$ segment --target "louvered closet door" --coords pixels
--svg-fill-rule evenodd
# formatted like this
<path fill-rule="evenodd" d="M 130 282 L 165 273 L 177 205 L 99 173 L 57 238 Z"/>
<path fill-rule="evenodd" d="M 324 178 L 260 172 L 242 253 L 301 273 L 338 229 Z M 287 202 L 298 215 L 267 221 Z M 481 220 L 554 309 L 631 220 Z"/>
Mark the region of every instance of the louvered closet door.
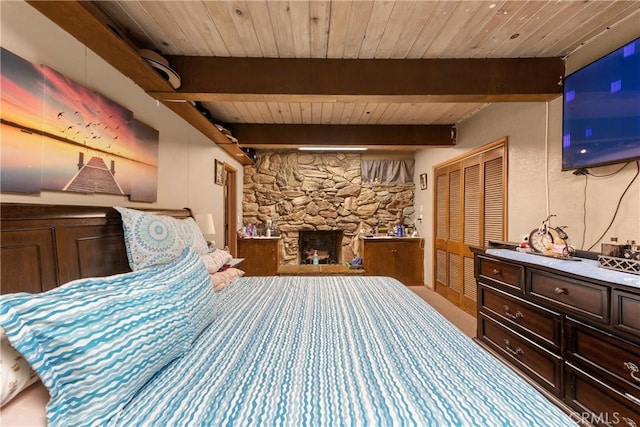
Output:
<path fill-rule="evenodd" d="M 448 232 L 449 227 L 448 220 L 448 189 L 449 183 L 448 168 L 444 167 L 435 170 L 435 196 L 434 200 L 435 207 L 434 230 L 435 228 L 434 249 L 434 270 L 435 290 L 446 297 L 448 292 L 448 285 L 449 281 L 447 264 L 448 264 L 447 250 Z"/>
<path fill-rule="evenodd" d="M 506 140 L 500 140 L 444 165 L 437 166 L 434 174 L 436 182 L 434 202 L 435 206 L 434 273 L 436 291 L 475 316 L 477 308 L 477 289 L 474 276 L 473 255 L 469 246 L 485 246 L 488 240 L 503 240 L 506 233 L 506 159 L 504 155 Z"/>
<path fill-rule="evenodd" d="M 484 210 L 483 238 L 482 245 L 487 246 L 489 240 L 493 240 L 502 241 L 506 240 L 506 165 L 502 149 L 496 149 L 486 153 L 483 157 L 483 165 L 484 184 L 483 182 L 484 195 L 483 206 Z"/>
<path fill-rule="evenodd" d="M 480 156 L 473 156 L 475 157 L 463 161 L 463 172 L 464 176 L 463 181 L 464 188 L 463 199 L 463 224 L 464 234 L 463 239 L 464 243 L 462 247 L 461 253 L 463 273 L 463 293 L 460 298 L 461 305 L 467 312 L 476 312 L 477 288 L 474 276 L 474 258 L 473 254 L 470 250 L 470 246 L 481 246 L 481 205 L 482 193 L 481 189 L 482 177 L 481 170 L 482 166 Z"/>
<path fill-rule="evenodd" d="M 462 242 L 462 224 L 461 217 L 462 185 L 461 180 L 462 172 L 460 163 L 449 165 L 448 175 L 449 179 L 448 196 L 448 238 L 446 246 L 447 250 L 448 285 L 449 289 L 448 294 L 448 298 L 454 301 L 459 301 L 462 290 L 461 246 Z"/>

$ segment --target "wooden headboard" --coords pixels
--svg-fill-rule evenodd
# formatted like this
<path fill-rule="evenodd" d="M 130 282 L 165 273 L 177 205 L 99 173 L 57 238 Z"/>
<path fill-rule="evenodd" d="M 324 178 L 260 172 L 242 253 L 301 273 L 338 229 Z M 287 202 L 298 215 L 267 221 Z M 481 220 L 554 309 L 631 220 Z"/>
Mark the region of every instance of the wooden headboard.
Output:
<path fill-rule="evenodd" d="M 111 207 L 3 203 L 0 206 L 0 249 L 1 293 L 27 292 L 34 293 L 46 291 L 72 280 L 87 277 L 106 276 L 130 271 L 128 263 L 120 214 Z M 147 212 L 179 218 L 185 218 L 191 216 L 189 209 L 175 210 L 141 209 Z"/>

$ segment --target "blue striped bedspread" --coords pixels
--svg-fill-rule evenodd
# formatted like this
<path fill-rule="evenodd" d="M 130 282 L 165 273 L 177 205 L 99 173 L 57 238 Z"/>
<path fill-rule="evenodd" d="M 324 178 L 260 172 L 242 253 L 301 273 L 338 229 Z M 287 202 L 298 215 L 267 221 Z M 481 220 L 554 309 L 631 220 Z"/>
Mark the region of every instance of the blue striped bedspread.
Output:
<path fill-rule="evenodd" d="M 115 425 L 190 426 L 379 426 L 576 426 L 575 422 L 504 365 L 473 342 L 415 294 L 393 279 L 378 277 L 265 277 L 239 278 L 219 294 L 217 318 L 199 337 L 190 351 L 157 374 L 113 420 Z"/>

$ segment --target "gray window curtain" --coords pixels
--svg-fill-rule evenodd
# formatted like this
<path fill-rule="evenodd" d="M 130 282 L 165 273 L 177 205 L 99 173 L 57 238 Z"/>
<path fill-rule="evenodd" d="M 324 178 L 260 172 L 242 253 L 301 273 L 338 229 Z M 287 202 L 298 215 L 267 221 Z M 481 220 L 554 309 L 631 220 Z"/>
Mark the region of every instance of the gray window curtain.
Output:
<path fill-rule="evenodd" d="M 361 174 L 363 183 L 371 182 L 375 182 L 383 184 L 396 184 L 413 183 L 414 171 L 414 159 L 406 159 L 402 160 L 361 160 Z"/>

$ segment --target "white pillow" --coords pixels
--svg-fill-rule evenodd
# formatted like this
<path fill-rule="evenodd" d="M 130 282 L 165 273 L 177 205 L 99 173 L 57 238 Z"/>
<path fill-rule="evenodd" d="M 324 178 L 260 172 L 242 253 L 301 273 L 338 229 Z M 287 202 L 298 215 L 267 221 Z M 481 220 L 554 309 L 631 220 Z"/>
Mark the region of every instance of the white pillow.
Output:
<path fill-rule="evenodd" d="M 15 350 L 7 338 L 4 329 L 0 326 L 0 406 L 5 405 L 23 390 L 35 382 L 39 381 L 39 377 L 20 353 Z"/>
<path fill-rule="evenodd" d="M 200 255 L 201 259 L 207 268 L 208 272 L 211 274 L 218 272 L 220 269 L 222 267 L 228 263 L 233 259 L 232 255 L 228 252 L 224 250 L 215 250 L 215 251 L 204 255 Z"/>

